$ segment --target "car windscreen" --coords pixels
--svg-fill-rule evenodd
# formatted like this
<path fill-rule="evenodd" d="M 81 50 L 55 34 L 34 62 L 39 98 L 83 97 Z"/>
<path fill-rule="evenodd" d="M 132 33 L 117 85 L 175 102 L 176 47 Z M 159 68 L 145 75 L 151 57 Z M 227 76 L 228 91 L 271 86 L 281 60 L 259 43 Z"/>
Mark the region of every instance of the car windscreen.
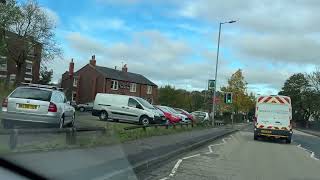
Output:
<path fill-rule="evenodd" d="M 172 108 L 168 107 L 167 107 L 168 110 L 172 113 L 177 114 L 181 114 Z"/>
<path fill-rule="evenodd" d="M 45 101 L 50 101 L 52 93 L 53 92 L 45 90 L 33 88 L 18 88 L 9 96 L 12 98 L 16 98 L 29 99 Z"/>
<path fill-rule="evenodd" d="M 145 107 L 149 109 L 154 109 L 154 108 L 150 103 L 145 100 L 141 98 L 137 98 L 135 99 L 139 101 L 139 103 L 140 103 Z"/>

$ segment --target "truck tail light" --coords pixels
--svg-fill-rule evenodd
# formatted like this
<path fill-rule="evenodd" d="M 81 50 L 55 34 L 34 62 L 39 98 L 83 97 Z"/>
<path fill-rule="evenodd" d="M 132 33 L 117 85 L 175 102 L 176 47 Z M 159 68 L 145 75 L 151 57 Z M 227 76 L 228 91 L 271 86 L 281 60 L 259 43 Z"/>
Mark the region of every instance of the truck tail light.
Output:
<path fill-rule="evenodd" d="M 257 117 L 254 117 L 253 121 L 255 128 L 257 125 Z"/>
<path fill-rule="evenodd" d="M 51 102 L 50 102 L 48 110 L 48 112 L 57 112 L 57 108 L 56 104 L 55 104 Z"/>
<path fill-rule="evenodd" d="M 3 107 L 7 107 L 8 105 L 8 98 L 4 98 L 6 99 L 3 99 L 2 106 Z"/>

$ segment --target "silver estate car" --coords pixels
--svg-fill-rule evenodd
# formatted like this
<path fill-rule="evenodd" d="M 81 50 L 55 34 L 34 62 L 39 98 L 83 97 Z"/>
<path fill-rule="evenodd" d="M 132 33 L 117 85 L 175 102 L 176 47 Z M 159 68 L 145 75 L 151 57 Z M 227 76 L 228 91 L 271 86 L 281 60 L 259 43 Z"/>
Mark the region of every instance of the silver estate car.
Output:
<path fill-rule="evenodd" d="M 65 94 L 57 89 L 59 88 L 51 86 L 40 85 L 34 84 L 28 84 L 28 85 L 17 87 L 8 97 L 3 100 L 2 107 L 2 123 L 5 128 L 13 128 L 15 124 L 24 123 L 43 123 L 57 127 L 62 128 L 66 125 L 70 127 L 74 126 L 75 116 L 75 110 L 66 99 Z"/>

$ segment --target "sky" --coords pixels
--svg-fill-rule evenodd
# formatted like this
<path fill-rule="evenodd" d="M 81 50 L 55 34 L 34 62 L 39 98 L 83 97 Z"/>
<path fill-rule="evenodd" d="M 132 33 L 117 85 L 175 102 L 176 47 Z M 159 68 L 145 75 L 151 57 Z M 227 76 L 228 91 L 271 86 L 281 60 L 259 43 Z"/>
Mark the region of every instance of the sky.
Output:
<path fill-rule="evenodd" d="M 53 79 L 55 83 L 61 78 L 61 74 L 68 70 L 69 63 L 72 57 L 75 63 L 75 70 L 79 69 L 88 63 L 92 55 L 96 55 L 97 65 L 120 69 L 123 64 L 127 64 L 129 72 L 142 74 L 160 86 L 169 85 L 189 90 L 202 90 L 207 88 L 207 81 L 214 78 L 219 23 L 236 19 L 236 23 L 222 25 L 218 71 L 217 86 L 221 87 L 226 85 L 228 79 L 237 69 L 241 69 L 248 84 L 248 90 L 257 94 L 276 94 L 290 75 L 300 72 L 305 73 L 313 70 L 319 65 L 320 35 L 319 13 L 320 1 L 316 0 L 283 0 L 279 1 L 259 0 L 226 0 L 222 1 L 212 0 L 96 0 L 61 1 L 63 0 L 39 0 L 39 4 L 56 24 L 56 38 L 64 53 L 62 59 L 58 59 L 46 65 L 54 71 Z"/>

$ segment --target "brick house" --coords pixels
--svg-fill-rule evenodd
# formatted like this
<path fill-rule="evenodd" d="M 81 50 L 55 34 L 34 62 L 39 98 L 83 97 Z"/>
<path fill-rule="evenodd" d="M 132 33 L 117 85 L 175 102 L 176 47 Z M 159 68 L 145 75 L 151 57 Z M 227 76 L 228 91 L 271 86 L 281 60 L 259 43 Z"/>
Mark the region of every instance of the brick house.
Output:
<path fill-rule="evenodd" d="M 39 77 L 40 65 L 42 49 L 42 45 L 39 43 L 22 42 L 22 40 L 18 39 L 18 35 L 14 33 L 7 31 L 5 32 L 5 36 L 4 38 L 8 45 L 9 52 L 13 52 L 17 50 L 24 50 L 21 48 L 24 48 L 29 47 L 28 54 L 24 55 L 26 56 L 26 60 L 24 64 L 22 66 L 21 79 L 22 82 L 32 83 L 36 83 L 39 81 Z M 16 55 L 12 53 L 10 56 L 7 52 L 7 54 L 0 55 L 0 81 L 4 81 L 15 82 L 17 73 L 16 63 L 10 57 L 14 56 Z M 0 38 L 3 38 L 3 33 L 1 33 Z"/>
<path fill-rule="evenodd" d="M 134 73 L 128 72 L 127 65 L 124 65 L 120 71 L 115 69 L 99 66 L 97 66 L 95 56 L 93 56 L 89 63 L 74 73 L 74 64 L 73 59 L 70 63 L 69 67 L 69 71 L 67 71 L 62 75 L 61 86 L 65 91 L 66 95 L 69 100 L 74 101 L 78 104 L 83 103 L 94 101 L 95 95 L 98 93 L 103 93 L 118 94 L 136 96 L 141 97 L 147 100 L 152 103 L 157 103 L 158 89 L 157 85 L 152 82 L 148 79 L 142 75 Z"/>

